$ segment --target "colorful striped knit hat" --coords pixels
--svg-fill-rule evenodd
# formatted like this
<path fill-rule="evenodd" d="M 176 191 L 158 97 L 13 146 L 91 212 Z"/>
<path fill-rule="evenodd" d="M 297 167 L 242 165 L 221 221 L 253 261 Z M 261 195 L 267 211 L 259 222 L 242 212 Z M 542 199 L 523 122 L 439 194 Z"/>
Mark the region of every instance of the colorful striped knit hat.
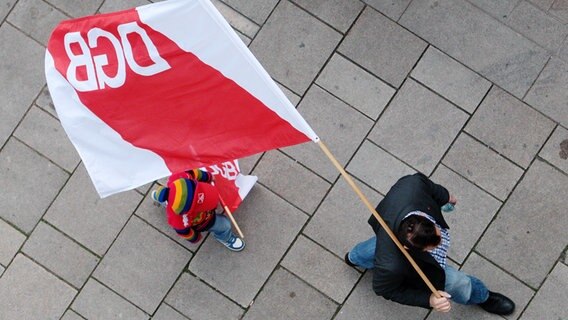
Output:
<path fill-rule="evenodd" d="M 194 191 L 195 186 L 193 181 L 189 179 L 180 178 L 171 183 L 170 188 L 168 199 L 168 203 L 171 207 L 172 211 L 177 214 L 184 214 L 188 212 L 191 207 L 193 201 Z"/>

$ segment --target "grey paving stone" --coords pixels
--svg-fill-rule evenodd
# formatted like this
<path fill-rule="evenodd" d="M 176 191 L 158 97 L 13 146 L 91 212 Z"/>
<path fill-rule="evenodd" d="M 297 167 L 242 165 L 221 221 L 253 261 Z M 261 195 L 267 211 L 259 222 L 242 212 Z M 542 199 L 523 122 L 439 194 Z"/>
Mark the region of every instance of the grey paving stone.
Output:
<path fill-rule="evenodd" d="M 72 310 L 70 309 L 68 309 L 65 313 L 61 320 L 84 320 L 84 318 L 80 316 Z"/>
<path fill-rule="evenodd" d="M 281 265 L 317 289 L 337 302 L 342 303 L 353 288 L 361 275 L 354 269 L 345 264 L 342 258 L 338 258 L 307 238 L 300 236 L 282 261 Z"/>
<path fill-rule="evenodd" d="M 14 139 L 10 139 L 0 153 L 0 181 L 3 187 L 0 196 L 0 216 L 13 224 L 26 233 L 30 233 L 67 180 L 69 175 L 59 168 L 20 142 Z"/>
<path fill-rule="evenodd" d="M 300 97 L 285 87 L 278 83 L 277 84 L 278 86 L 283 92 L 289 100 L 294 106 L 297 106 L 301 99 L 301 97 Z"/>
<path fill-rule="evenodd" d="M 535 319 L 552 320 L 564 319 L 568 318 L 568 308 L 566 308 L 566 301 L 568 301 L 568 291 L 565 289 L 568 288 L 568 266 L 558 263 L 549 275 L 543 285 L 533 299 L 521 318 L 523 320 Z"/>
<path fill-rule="evenodd" d="M 409 79 L 401 88 L 368 137 L 372 141 L 421 172 L 429 175 L 439 161 L 461 129 L 468 117 L 467 114 L 413 80 Z"/>
<path fill-rule="evenodd" d="M 503 20 L 507 18 L 511 13 L 514 9 L 522 0 L 467 0 L 471 3 L 499 20 Z"/>
<path fill-rule="evenodd" d="M 153 314 L 191 257 L 191 253 L 178 245 L 137 217 L 132 217 L 120 234 L 93 274 L 97 279 L 119 294 L 150 314 Z"/>
<path fill-rule="evenodd" d="M 26 115 L 21 123 L 13 134 L 29 146 L 36 150 L 69 172 L 71 172 L 76 168 L 80 161 L 79 155 L 71 143 L 59 121 L 39 108 L 33 106 Z"/>
<path fill-rule="evenodd" d="M 16 3 L 16 1 L 8 0 L 0 0 L 0 22 L 2 22 Z"/>
<path fill-rule="evenodd" d="M 239 160 L 239 166 L 241 173 L 246 174 L 250 174 L 253 170 L 253 169 L 257 164 L 260 159 L 264 153 L 259 153 L 254 155 L 240 159 Z"/>
<path fill-rule="evenodd" d="M 47 3 L 42 1 L 26 0 L 19 0 L 17 4 L 9 15 L 7 20 L 13 24 L 25 33 L 42 44 L 46 45 L 53 29 L 63 20 L 69 19 L 70 18 Z"/>
<path fill-rule="evenodd" d="M 5 270 L 5 268 L 4 267 L 0 265 L 0 278 L 2 276 Z"/>
<path fill-rule="evenodd" d="M 524 172 L 521 168 L 515 165 L 492 150 L 486 147 L 466 134 L 462 133 L 454 143 L 444 158 L 443 163 L 474 183 L 501 200 L 505 200 L 516 184 Z"/>
<path fill-rule="evenodd" d="M 328 182 L 313 173 L 295 161 L 278 151 L 274 150 L 266 153 L 252 173 L 259 177 L 259 182 L 266 186 L 275 193 L 279 195 L 307 213 L 311 215 L 319 204 L 331 186 Z"/>
<path fill-rule="evenodd" d="M 423 308 L 407 306 L 390 301 L 376 295 L 372 288 L 372 272 L 366 272 L 366 273 L 347 300 L 335 318 L 335 320 L 370 319 L 380 320 L 403 319 L 423 319 L 428 314 L 428 310 Z"/>
<path fill-rule="evenodd" d="M 102 3 L 105 1 L 103 0 L 77 1 L 60 0 L 48 0 L 48 2 L 57 8 L 70 16 L 75 18 L 94 14 Z"/>
<path fill-rule="evenodd" d="M 0 146 L 5 143 L 45 83 L 44 70 L 44 61 L 45 49 L 35 42 L 5 22 L 0 28 L 0 58 L 0 70 L 3 70 L 0 74 L 0 101 L 2 101 L 2 108 L 0 108 Z"/>
<path fill-rule="evenodd" d="M 367 140 L 366 139 L 347 167 L 347 171 L 383 194 L 386 194 L 394 183 L 402 176 L 415 173 L 416 171 L 410 167 Z"/>
<path fill-rule="evenodd" d="M 132 304 L 94 279 L 89 280 L 79 294 L 72 306 L 73 309 L 87 319 L 94 320 L 123 319 L 130 319 L 134 320 L 143 319 L 149 319 L 149 316 Z"/>
<path fill-rule="evenodd" d="M 299 112 L 319 136 L 340 164 L 345 165 L 354 154 L 360 141 L 362 141 L 373 125 L 372 121 L 319 87 L 313 86 L 308 92 L 298 107 Z M 334 181 L 340 173 L 316 143 L 306 143 L 281 149 L 286 153 L 329 181 Z"/>
<path fill-rule="evenodd" d="M 400 18 L 404 11 L 412 0 L 362 0 L 367 4 L 388 17 L 396 21 Z"/>
<path fill-rule="evenodd" d="M 461 270 L 482 280 L 487 286 L 489 290 L 501 293 L 509 297 L 515 302 L 516 306 L 515 312 L 511 315 L 506 317 L 506 319 L 517 319 L 533 295 L 533 290 L 529 288 L 516 279 L 512 277 L 502 270 L 496 267 L 488 261 L 473 252 Z M 496 320 L 504 318 L 499 316 L 490 314 L 476 306 L 466 306 L 453 303 L 451 312 L 447 314 L 432 312 L 427 320 L 452 319 L 458 320 L 465 319 L 487 320 L 492 319 Z"/>
<path fill-rule="evenodd" d="M 262 186 L 257 184 L 241 205 L 235 218 L 244 234 L 247 247 L 242 252 L 236 253 L 229 251 L 211 237 L 206 240 L 189 265 L 189 270 L 197 276 L 242 306 L 248 306 L 254 298 L 307 220 L 307 216 Z"/>
<path fill-rule="evenodd" d="M 76 294 L 76 290 L 69 286 L 23 255 L 19 254 L 15 258 L 13 262 L 0 279 L 0 295 L 3 297 L 0 300 L 0 319 L 52 320 L 60 319 Z"/>
<path fill-rule="evenodd" d="M 354 107 L 366 115 L 376 120 L 396 91 L 391 87 L 343 57 L 335 53 L 315 82 L 333 94 Z"/>
<path fill-rule="evenodd" d="M 521 98 L 530 87 L 547 61 L 549 54 L 542 48 L 495 20 L 464 0 L 429 0 L 412 2 L 399 21 L 404 26 L 455 59 L 459 61 L 514 95 Z"/>
<path fill-rule="evenodd" d="M 564 227 L 568 219 L 564 209 L 565 199 L 568 192 L 568 177 L 551 167 L 547 164 L 537 160 L 533 164 L 490 226 L 477 246 L 477 251 L 482 255 L 508 271 L 523 281 L 535 288 L 539 286 L 560 256 L 568 243 L 567 238 L 560 236 L 566 233 Z M 543 237 L 543 234 L 559 236 Z"/>
<path fill-rule="evenodd" d="M 277 269 L 268 281 L 256 300 L 254 305 L 252 305 L 243 320 L 259 320 L 270 319 L 275 320 L 294 319 L 298 320 L 305 319 L 318 320 L 331 319 L 336 310 L 337 305 L 317 291 L 310 287 L 290 273 L 282 269 Z"/>
<path fill-rule="evenodd" d="M 235 29 L 234 29 L 239 37 L 246 46 L 248 47 L 252 41 L 253 40 L 249 38 L 239 31 Z"/>
<path fill-rule="evenodd" d="M 0 264 L 7 266 L 12 260 L 26 239 L 26 236 L 16 229 L 7 223 L 0 219 Z"/>
<path fill-rule="evenodd" d="M 529 104 L 546 115 L 563 125 L 564 127 L 568 127 L 568 114 L 567 110 L 568 92 L 568 63 L 562 61 L 553 57 L 549 62 L 533 86 L 524 99 Z"/>
<path fill-rule="evenodd" d="M 164 208 L 158 207 L 153 204 L 150 193 L 148 194 L 138 208 L 136 209 L 135 214 L 157 229 L 170 238 L 186 248 L 187 249 L 193 252 L 197 250 L 201 242 L 194 244 L 178 236 L 176 232 L 169 226 Z M 151 189 L 155 189 L 158 185 L 154 185 Z"/>
<path fill-rule="evenodd" d="M 519 315 L 511 316 L 503 317 L 493 314 L 488 313 L 479 307 L 475 305 L 461 305 L 453 302 L 451 311 L 447 314 L 432 312 L 430 314 L 425 320 L 439 320 L 443 319 L 452 320 L 473 319 L 480 320 L 501 320 L 505 318 L 510 319 L 516 319 Z"/>
<path fill-rule="evenodd" d="M 343 33 L 346 33 L 361 11 L 364 7 L 363 3 L 358 1 L 344 0 L 291 0 L 303 8 L 329 24 Z"/>
<path fill-rule="evenodd" d="M 545 12 L 537 8 L 528 2 L 524 1 L 519 4 L 507 18 L 505 22 L 515 30 L 547 49 L 553 54 L 557 51 L 568 34 L 568 27 L 558 20 L 552 17 Z"/>
<path fill-rule="evenodd" d="M 495 215 L 501 205 L 501 203 L 480 189 L 443 166 L 440 165 L 432 177 L 433 181 L 437 182 L 447 188 L 449 192 L 455 196 L 458 200 L 455 210 L 443 215 L 450 227 L 451 243 L 449 252 L 449 256 L 461 265 L 465 259 L 485 230 Z"/>
<path fill-rule="evenodd" d="M 496 267 L 488 261 L 477 254 L 474 253 L 469 256 L 462 270 L 467 273 L 478 277 L 485 283 L 490 290 L 504 294 L 513 300 L 516 305 L 516 310 L 512 315 L 505 317 L 508 319 L 516 319 L 520 314 L 534 294 L 533 290 L 522 283 L 502 270 Z"/>
<path fill-rule="evenodd" d="M 367 7 L 360 16 L 344 40 L 339 48 L 340 52 L 377 76 L 388 83 L 398 88 L 426 48 L 427 44 L 419 38 L 406 30 L 371 8 Z"/>
<path fill-rule="evenodd" d="M 491 83 L 461 64 L 446 55 L 434 47 L 430 46 L 415 68 L 411 73 L 412 77 L 449 100 L 469 113 L 473 113 L 491 87 Z"/>
<path fill-rule="evenodd" d="M 249 18 L 254 21 L 258 24 L 263 24 L 278 3 L 278 0 L 221 0 L 233 8 L 242 13 Z"/>
<path fill-rule="evenodd" d="M 546 160 L 559 169 L 568 174 L 568 130 L 560 126 L 558 126 L 539 154 L 542 158 Z"/>
<path fill-rule="evenodd" d="M 532 3 L 541 9 L 545 11 L 548 11 L 552 5 L 554 1 L 555 0 L 530 0 L 531 4 Z"/>
<path fill-rule="evenodd" d="M 254 38 L 260 27 L 254 23 L 247 18 L 236 11 L 222 2 L 218 0 L 213 0 L 212 2 L 217 9 L 232 27 L 241 32 L 246 36 L 250 38 Z"/>
<path fill-rule="evenodd" d="M 295 92 L 303 95 L 328 59 L 341 38 L 340 34 L 293 4 L 287 1 L 282 1 L 274 11 L 266 23 L 250 45 L 251 50 L 270 75 L 279 82 Z"/>
<path fill-rule="evenodd" d="M 177 311 L 166 304 L 162 303 L 158 309 L 156 313 L 152 318 L 152 320 L 189 320 L 178 312 Z"/>
<path fill-rule="evenodd" d="M 564 41 L 561 47 L 556 54 L 557 57 L 565 61 L 566 62 L 568 62 L 568 36 Z"/>
<path fill-rule="evenodd" d="M 342 257 L 358 243 L 367 240 L 374 234 L 367 221 L 372 214 L 353 190 L 347 183 L 344 178 L 340 178 L 325 199 L 304 230 L 304 234 L 340 257 Z M 383 198 L 379 194 L 357 181 L 355 183 L 374 207 Z"/>
<path fill-rule="evenodd" d="M 124 10 L 133 8 L 138 6 L 150 4 L 151 2 L 147 0 L 105 0 L 103 4 L 99 9 L 99 13 L 106 13 Z"/>
<path fill-rule="evenodd" d="M 137 206 L 143 196 L 134 191 L 128 191 L 104 199 L 100 199 L 82 163 L 76 170 L 50 208 L 44 218 L 48 222 L 101 257 L 105 253 Z"/>
<path fill-rule="evenodd" d="M 44 86 L 40 93 L 35 102 L 37 106 L 48 112 L 53 116 L 56 118 L 58 118 L 57 112 L 56 111 L 47 86 Z"/>
<path fill-rule="evenodd" d="M 162 178 L 154 182 L 162 186 L 165 186 L 167 184 L 168 178 L 169 177 L 166 177 Z"/>
<path fill-rule="evenodd" d="M 91 273 L 99 262 L 99 258 L 86 250 L 47 224 L 40 222 L 24 245 L 22 251 L 30 257 L 58 276 L 67 281 L 76 288 L 81 288 Z"/>
<path fill-rule="evenodd" d="M 554 123 L 519 100 L 497 87 L 493 87 L 469 122 L 465 129 L 469 133 L 501 154 L 524 168 L 527 168 L 554 128 Z"/>
<path fill-rule="evenodd" d="M 568 2 L 565 0 L 555 0 L 551 7 L 550 6 L 549 13 L 560 19 L 566 23 L 568 23 Z"/>
<path fill-rule="evenodd" d="M 184 315 L 191 319 L 199 320 L 232 319 L 237 320 L 242 316 L 243 310 L 236 304 L 193 276 L 187 273 L 183 273 L 172 289 L 169 293 L 165 300 L 166 302 Z M 230 272 L 227 268 L 226 272 Z M 241 281 L 234 279 L 238 282 Z"/>
<path fill-rule="evenodd" d="M 152 187 L 153 183 L 149 183 L 145 184 L 136 188 L 135 190 L 137 190 L 141 195 L 147 194 L 151 187 Z"/>

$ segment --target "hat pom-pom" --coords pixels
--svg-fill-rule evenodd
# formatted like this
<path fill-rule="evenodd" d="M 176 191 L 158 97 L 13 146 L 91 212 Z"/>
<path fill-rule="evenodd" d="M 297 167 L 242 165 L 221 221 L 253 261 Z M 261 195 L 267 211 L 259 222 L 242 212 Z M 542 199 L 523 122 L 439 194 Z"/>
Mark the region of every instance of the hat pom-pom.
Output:
<path fill-rule="evenodd" d="M 168 199 L 169 192 L 169 188 L 161 186 L 160 186 L 152 192 L 152 196 L 153 200 L 158 202 L 163 203 L 167 201 Z"/>

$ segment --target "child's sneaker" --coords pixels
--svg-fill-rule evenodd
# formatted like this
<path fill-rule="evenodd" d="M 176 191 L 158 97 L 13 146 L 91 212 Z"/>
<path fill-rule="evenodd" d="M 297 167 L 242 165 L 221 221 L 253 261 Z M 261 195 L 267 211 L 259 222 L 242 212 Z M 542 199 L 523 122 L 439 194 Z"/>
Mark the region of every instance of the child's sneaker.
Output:
<path fill-rule="evenodd" d="M 245 243 L 244 241 L 233 234 L 232 234 L 228 241 L 223 241 L 216 238 L 215 239 L 229 249 L 229 250 L 237 252 L 242 251 L 245 247 Z"/>

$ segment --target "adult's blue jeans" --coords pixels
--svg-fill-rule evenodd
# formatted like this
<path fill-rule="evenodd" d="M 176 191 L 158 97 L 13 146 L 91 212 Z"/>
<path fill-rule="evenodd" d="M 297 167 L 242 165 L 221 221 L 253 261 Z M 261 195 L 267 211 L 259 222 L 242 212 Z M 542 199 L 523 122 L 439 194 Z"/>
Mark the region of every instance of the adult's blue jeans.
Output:
<path fill-rule="evenodd" d="M 213 234 L 216 239 L 222 242 L 227 242 L 233 234 L 232 232 L 230 220 L 222 214 L 216 214 L 215 221 L 214 223 L 207 231 Z"/>
<path fill-rule="evenodd" d="M 445 269 L 445 291 L 451 295 L 451 300 L 460 304 L 478 304 L 486 301 L 489 295 L 489 291 L 482 281 L 474 277 L 447 265 Z M 365 269 L 372 269 L 374 266 L 374 260 L 377 237 L 374 236 L 369 239 L 358 244 L 349 252 L 349 260 L 353 263 Z"/>

